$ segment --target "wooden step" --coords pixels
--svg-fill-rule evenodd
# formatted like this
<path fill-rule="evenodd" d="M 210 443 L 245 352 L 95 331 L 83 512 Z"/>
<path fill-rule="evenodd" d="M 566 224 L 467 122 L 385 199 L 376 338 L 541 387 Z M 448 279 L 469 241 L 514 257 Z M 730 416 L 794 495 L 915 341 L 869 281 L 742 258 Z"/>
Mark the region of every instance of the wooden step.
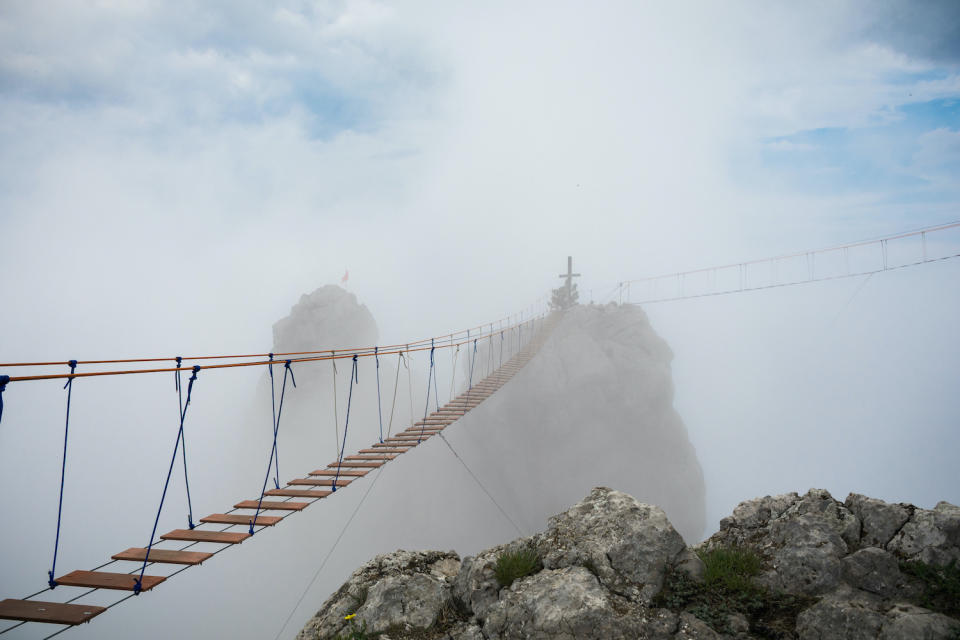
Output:
<path fill-rule="evenodd" d="M 339 475 L 341 477 L 362 477 L 368 474 L 370 471 L 360 470 L 345 470 L 341 469 L 338 474 L 336 470 L 328 469 L 318 469 L 310 472 L 308 475 L 313 476 L 335 476 Z"/>
<path fill-rule="evenodd" d="M 215 513 L 200 519 L 200 522 L 207 523 L 230 524 L 247 525 L 255 518 L 248 514 L 227 514 Z M 279 516 L 274 516 L 258 515 L 255 520 L 254 526 L 272 526 L 280 522 L 283 518 Z"/>
<path fill-rule="evenodd" d="M 251 535 L 245 532 L 225 532 L 201 530 L 177 529 L 162 535 L 160 539 L 202 542 L 210 542 L 226 544 L 238 544 L 242 542 Z"/>
<path fill-rule="evenodd" d="M 329 464 L 328 463 L 328 468 L 367 468 L 372 469 L 381 467 L 385 463 L 381 462 L 361 462 L 344 460 L 342 461 L 335 461 Z"/>
<path fill-rule="evenodd" d="M 404 442 L 391 442 L 389 438 L 383 443 L 376 443 L 371 446 L 379 449 L 389 449 L 393 448 L 404 447 L 404 451 L 417 445 L 416 441 L 412 443 Z"/>
<path fill-rule="evenodd" d="M 198 565 L 208 558 L 212 557 L 212 553 L 186 551 L 163 549 L 151 549 L 149 553 L 149 561 L 159 563 L 190 565 Z M 147 548 L 130 548 L 112 556 L 112 559 L 143 562 L 147 555 Z"/>
<path fill-rule="evenodd" d="M 379 453 L 377 454 L 362 454 L 347 456 L 344 457 L 345 460 L 358 461 L 388 461 L 393 459 L 397 456 L 395 455 Z"/>
<path fill-rule="evenodd" d="M 68 604 L 31 600 L 6 599 L 0 602 L 0 619 L 33 622 L 39 622 L 69 625 L 77 625 L 88 621 L 106 610 L 105 607 L 77 604 Z"/>
<path fill-rule="evenodd" d="M 334 481 L 328 478 L 308 478 L 302 479 L 298 478 L 290 481 L 288 484 L 302 486 L 331 486 Z M 353 481 L 345 477 L 341 477 L 336 481 L 337 487 L 343 487 L 348 485 Z"/>
<path fill-rule="evenodd" d="M 359 453 L 377 454 L 382 453 L 388 453 L 401 454 L 406 452 L 408 448 L 387 448 L 379 448 L 361 449 Z"/>
<path fill-rule="evenodd" d="M 57 585 L 134 591 L 135 584 L 139 576 L 139 572 L 132 574 L 95 571 L 83 571 L 77 570 L 56 579 Z M 165 580 L 163 576 L 144 575 L 142 579 L 141 590 L 148 591 Z"/>
<path fill-rule="evenodd" d="M 259 504 L 260 510 L 301 510 L 307 507 L 311 503 L 289 501 L 285 502 L 279 501 L 265 501 L 261 502 L 257 500 L 245 500 L 234 505 L 235 508 L 242 509 L 257 509 Z"/>
<path fill-rule="evenodd" d="M 295 489 L 270 489 L 264 494 L 270 496 L 299 497 L 322 498 L 329 496 L 332 492 L 323 490 L 313 490 L 305 489 L 301 490 Z"/>

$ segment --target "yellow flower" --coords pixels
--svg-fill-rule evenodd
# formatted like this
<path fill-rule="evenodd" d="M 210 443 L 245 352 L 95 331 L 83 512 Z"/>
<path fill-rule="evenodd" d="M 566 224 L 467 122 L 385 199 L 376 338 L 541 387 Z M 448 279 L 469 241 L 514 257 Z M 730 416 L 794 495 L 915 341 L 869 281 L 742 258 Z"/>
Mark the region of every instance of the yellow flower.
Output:
<path fill-rule="evenodd" d="M 352 614 L 350 614 L 344 617 L 345 620 L 350 620 L 356 617 L 356 614 L 354 613 Z"/>

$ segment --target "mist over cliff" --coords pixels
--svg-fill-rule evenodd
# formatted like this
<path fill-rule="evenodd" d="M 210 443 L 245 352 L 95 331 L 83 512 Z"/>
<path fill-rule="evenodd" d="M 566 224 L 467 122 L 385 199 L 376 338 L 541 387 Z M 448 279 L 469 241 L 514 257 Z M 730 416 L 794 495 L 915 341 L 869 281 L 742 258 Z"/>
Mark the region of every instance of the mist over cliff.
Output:
<path fill-rule="evenodd" d="M 705 527 L 705 491 L 702 471 L 682 420 L 673 406 L 672 353 L 666 342 L 655 333 L 645 313 L 638 306 L 577 306 L 563 313 L 537 356 L 508 384 L 449 428 L 446 436 L 514 520 L 530 531 L 540 527 L 545 519 L 598 484 L 622 487 L 641 500 L 662 506 L 687 541 L 698 541 Z M 306 350 L 309 345 L 352 346 L 368 344 L 378 333 L 371 313 L 340 287 L 327 286 L 301 298 L 289 316 L 274 324 L 274 344 L 277 352 Z M 288 389 L 282 429 L 297 440 L 292 459 L 316 460 L 316 446 L 334 459 L 333 432 L 342 433 L 349 392 L 350 359 L 338 360 L 338 431 L 333 428 L 332 366 L 325 362 L 298 365 L 297 390 Z M 362 433 L 361 441 L 348 434 L 348 453 L 377 439 L 380 414 L 394 415 L 394 431 L 411 424 L 404 370 L 396 377 L 396 357 L 381 362 L 381 407 L 378 413 L 373 359 L 362 359 L 361 383 L 354 385 L 351 406 L 351 434 Z M 447 399 L 451 382 L 458 391 L 469 387 L 471 363 L 474 383 L 502 360 L 500 336 L 479 341 L 476 355 L 469 344 L 458 354 L 438 351 L 436 357 L 441 405 Z M 416 511 L 418 521 L 433 530 L 449 526 L 447 511 L 439 505 L 473 500 L 478 488 L 443 479 L 443 502 L 423 502 Z M 414 409 L 417 420 L 425 399 L 425 355 L 413 373 Z M 411 498 L 402 483 L 378 491 L 397 491 L 397 499 L 388 520 L 411 512 Z M 393 385 L 401 385 L 398 403 L 393 401 Z M 474 545 L 473 534 L 460 544 Z M 430 478 L 428 465 L 419 471 Z"/>

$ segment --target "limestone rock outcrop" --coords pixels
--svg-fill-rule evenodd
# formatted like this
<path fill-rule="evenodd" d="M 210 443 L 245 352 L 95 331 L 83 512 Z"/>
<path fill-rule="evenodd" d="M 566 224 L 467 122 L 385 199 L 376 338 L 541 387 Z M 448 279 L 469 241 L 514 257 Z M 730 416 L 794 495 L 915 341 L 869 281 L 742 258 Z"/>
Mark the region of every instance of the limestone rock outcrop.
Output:
<path fill-rule="evenodd" d="M 803 640 L 880 639 L 954 639 L 960 636 L 958 603 L 933 596 L 920 574 L 909 570 L 913 561 L 946 573 L 949 580 L 960 580 L 955 564 L 959 549 L 960 508 L 943 502 L 931 511 L 908 505 L 893 505 L 855 494 L 838 503 L 823 489 L 744 501 L 721 524 L 721 530 L 696 548 L 688 548 L 661 509 L 609 488 L 595 488 L 586 499 L 550 519 L 546 530 L 461 559 L 454 551 L 397 552 L 376 557 L 356 571 L 297 636 L 299 640 L 363 637 L 469 640 L 545 639 L 706 639 L 799 638 Z M 748 550 L 764 567 L 752 580 L 742 612 L 716 603 L 716 607 L 683 605 L 683 595 L 714 588 L 704 573 L 704 559 L 719 550 Z M 511 581 L 498 579 L 498 560 L 521 550 L 535 553 L 540 562 Z M 749 598 L 780 602 L 790 617 L 771 622 L 765 604 L 750 605 Z M 926 602 L 950 615 L 920 605 Z"/>

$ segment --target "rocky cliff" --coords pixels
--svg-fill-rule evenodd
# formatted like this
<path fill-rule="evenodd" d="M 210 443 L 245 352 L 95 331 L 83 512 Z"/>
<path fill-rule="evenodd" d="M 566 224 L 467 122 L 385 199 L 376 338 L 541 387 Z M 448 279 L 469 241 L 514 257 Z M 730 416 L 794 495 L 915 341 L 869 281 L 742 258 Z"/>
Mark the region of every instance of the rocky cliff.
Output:
<path fill-rule="evenodd" d="M 378 556 L 361 567 L 322 607 L 297 636 L 298 640 L 346 638 L 488 640 L 496 639 L 601 638 L 699 639 L 797 638 L 804 639 L 960 639 L 960 508 L 943 502 L 930 511 L 905 504 L 890 504 L 853 493 L 841 503 L 822 490 L 760 498 L 741 503 L 713 536 L 697 547 L 688 547 L 659 507 L 639 502 L 628 494 L 597 487 L 582 502 L 551 518 L 545 531 L 461 559 L 454 551 L 404 551 Z"/>
<path fill-rule="evenodd" d="M 668 344 L 656 333 L 644 311 L 638 307 L 580 305 L 565 312 L 538 354 L 513 380 L 454 427 L 477 467 L 490 470 L 483 480 L 526 532 L 534 531 L 546 518 L 580 499 L 595 485 L 615 486 L 645 502 L 660 505 L 685 540 L 701 540 L 705 527 L 705 487 L 701 467 L 685 426 L 674 406 L 674 387 L 671 370 L 673 354 Z M 486 362 L 485 345 L 480 343 L 476 363 Z M 496 357 L 497 343 L 490 344 Z"/>

